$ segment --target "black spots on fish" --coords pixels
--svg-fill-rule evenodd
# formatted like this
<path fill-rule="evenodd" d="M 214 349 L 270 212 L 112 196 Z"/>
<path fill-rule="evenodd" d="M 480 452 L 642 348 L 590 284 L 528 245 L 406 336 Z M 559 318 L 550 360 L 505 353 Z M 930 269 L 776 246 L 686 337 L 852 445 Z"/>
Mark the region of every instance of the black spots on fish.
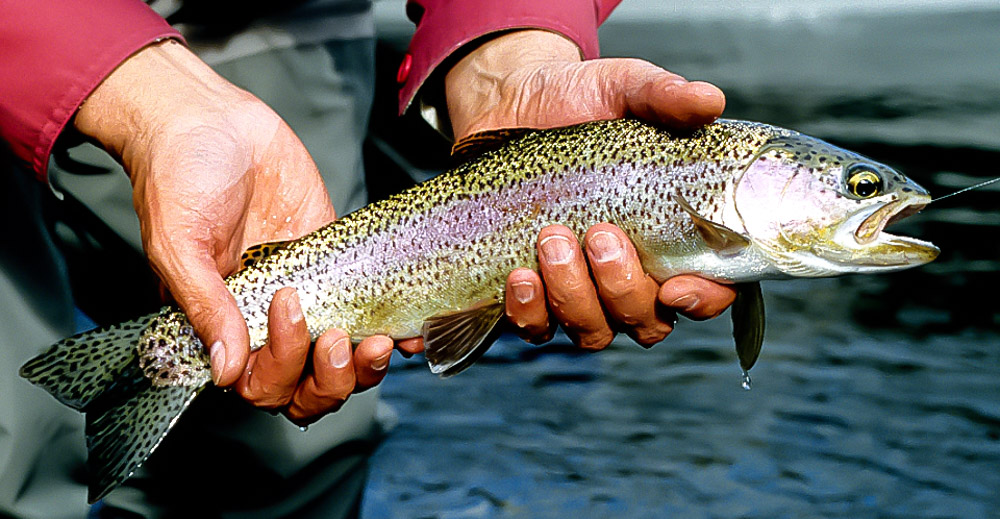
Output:
<path fill-rule="evenodd" d="M 202 385 L 210 379 L 208 359 L 201 342 L 194 334 L 193 328 L 181 312 L 166 307 L 151 321 L 150 326 L 143 331 L 138 341 L 139 363 L 140 368 L 147 378 L 157 385 L 165 383 L 169 385 Z"/>

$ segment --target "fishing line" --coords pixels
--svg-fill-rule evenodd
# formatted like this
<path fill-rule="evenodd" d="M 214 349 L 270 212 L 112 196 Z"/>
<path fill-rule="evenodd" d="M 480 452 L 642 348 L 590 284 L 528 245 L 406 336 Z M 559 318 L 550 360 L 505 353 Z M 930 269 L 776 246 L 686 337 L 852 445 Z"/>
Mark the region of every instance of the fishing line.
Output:
<path fill-rule="evenodd" d="M 931 202 L 936 202 L 968 191 L 986 186 L 1000 181 L 1000 177 L 998 177 L 993 179 L 976 184 L 972 186 L 961 189 L 953 193 L 940 197 L 931 200 Z"/>

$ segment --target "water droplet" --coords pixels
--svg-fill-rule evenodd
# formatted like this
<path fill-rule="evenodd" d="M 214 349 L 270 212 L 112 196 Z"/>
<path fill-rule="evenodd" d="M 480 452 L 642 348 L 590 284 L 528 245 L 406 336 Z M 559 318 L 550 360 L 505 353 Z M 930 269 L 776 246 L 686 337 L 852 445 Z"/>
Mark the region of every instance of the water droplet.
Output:
<path fill-rule="evenodd" d="M 307 432 L 308 428 L 308 426 L 300 426 L 299 429 L 300 432 Z"/>
<path fill-rule="evenodd" d="M 752 388 L 752 383 L 751 378 L 747 370 L 742 370 L 742 388 L 747 391 L 750 391 Z"/>

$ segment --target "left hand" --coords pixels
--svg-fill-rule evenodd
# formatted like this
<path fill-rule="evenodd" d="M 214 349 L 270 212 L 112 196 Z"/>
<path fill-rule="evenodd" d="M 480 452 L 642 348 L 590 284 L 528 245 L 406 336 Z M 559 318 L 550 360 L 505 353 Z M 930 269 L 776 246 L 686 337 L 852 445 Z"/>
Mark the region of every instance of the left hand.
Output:
<path fill-rule="evenodd" d="M 238 269 L 241 253 L 252 244 L 297 238 L 336 217 L 317 168 L 300 140 L 277 114 L 257 98 L 226 81 L 181 44 L 168 40 L 150 45 L 126 60 L 95 89 L 73 119 L 78 131 L 96 140 L 121 161 L 133 184 L 133 200 L 142 231 L 143 246 L 152 267 L 187 316 L 203 343 L 210 346 L 212 377 L 216 386 L 232 386 L 243 399 L 255 406 L 284 412 L 292 421 L 303 425 L 337 409 L 351 394 L 377 384 L 385 374 L 394 341 L 384 336 L 366 338 L 352 354 L 345 332 L 331 329 L 320 336 L 313 347 L 297 297 L 292 289 L 279 290 L 270 302 L 268 344 L 251 353 L 247 324 L 223 278 Z"/>
<path fill-rule="evenodd" d="M 670 127 L 697 127 L 714 121 L 724 110 L 725 98 L 720 89 L 708 83 L 688 81 L 649 62 L 636 59 L 602 59 L 582 61 L 576 44 L 557 34 L 536 29 L 508 33 L 486 42 L 459 61 L 448 73 L 444 81 L 449 115 L 457 143 L 477 132 L 500 129 L 561 127 L 591 121 L 633 116 Z M 730 305 L 736 295 L 732 288 L 692 276 L 677 276 L 660 285 L 643 271 L 634 247 L 622 231 L 611 224 L 598 224 L 589 230 L 584 240 L 587 258 L 576 237 L 567 227 L 551 226 L 539 233 L 538 244 L 541 275 L 528 269 L 517 269 L 509 276 L 506 289 L 507 314 L 524 338 L 532 342 L 548 341 L 555 329 L 550 316 L 564 328 L 577 345 L 589 349 L 602 349 L 610 343 L 616 331 L 624 331 L 637 342 L 648 347 L 664 339 L 672 330 L 676 312 L 697 320 L 715 317 Z"/>

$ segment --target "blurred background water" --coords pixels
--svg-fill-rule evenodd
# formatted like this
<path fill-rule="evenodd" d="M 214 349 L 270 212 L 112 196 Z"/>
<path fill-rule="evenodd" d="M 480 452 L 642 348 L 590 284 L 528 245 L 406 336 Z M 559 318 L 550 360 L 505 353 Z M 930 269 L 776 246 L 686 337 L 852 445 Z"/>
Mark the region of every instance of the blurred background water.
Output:
<path fill-rule="evenodd" d="M 943 249 L 939 260 L 926 267 L 893 275 L 764 283 L 769 328 L 751 392 L 742 390 L 727 317 L 704 323 L 682 322 L 668 340 L 647 352 L 622 337 L 600 354 L 582 354 L 563 337 L 537 348 L 505 336 L 473 369 L 446 381 L 430 375 L 422 359 L 393 358 L 392 372 L 382 385 L 384 399 L 395 409 L 397 424 L 374 456 L 362 515 L 367 518 L 590 517 L 759 517 L 1000 518 L 1000 311 L 997 304 L 1000 216 L 997 184 L 940 202 L 893 228 L 895 232 L 932 240 Z M 1000 174 L 1000 9 L 996 1 L 685 1 L 626 0 L 601 30 L 603 55 L 644 57 L 687 77 L 715 82 L 728 94 L 727 117 L 765 121 L 813 134 L 898 168 L 939 196 Z M 384 194 L 447 167 L 446 146 L 413 119 L 394 120 L 391 79 L 379 91 L 368 147 L 370 168 Z M 399 1 L 378 1 L 380 76 L 392 79 L 411 30 Z"/>

